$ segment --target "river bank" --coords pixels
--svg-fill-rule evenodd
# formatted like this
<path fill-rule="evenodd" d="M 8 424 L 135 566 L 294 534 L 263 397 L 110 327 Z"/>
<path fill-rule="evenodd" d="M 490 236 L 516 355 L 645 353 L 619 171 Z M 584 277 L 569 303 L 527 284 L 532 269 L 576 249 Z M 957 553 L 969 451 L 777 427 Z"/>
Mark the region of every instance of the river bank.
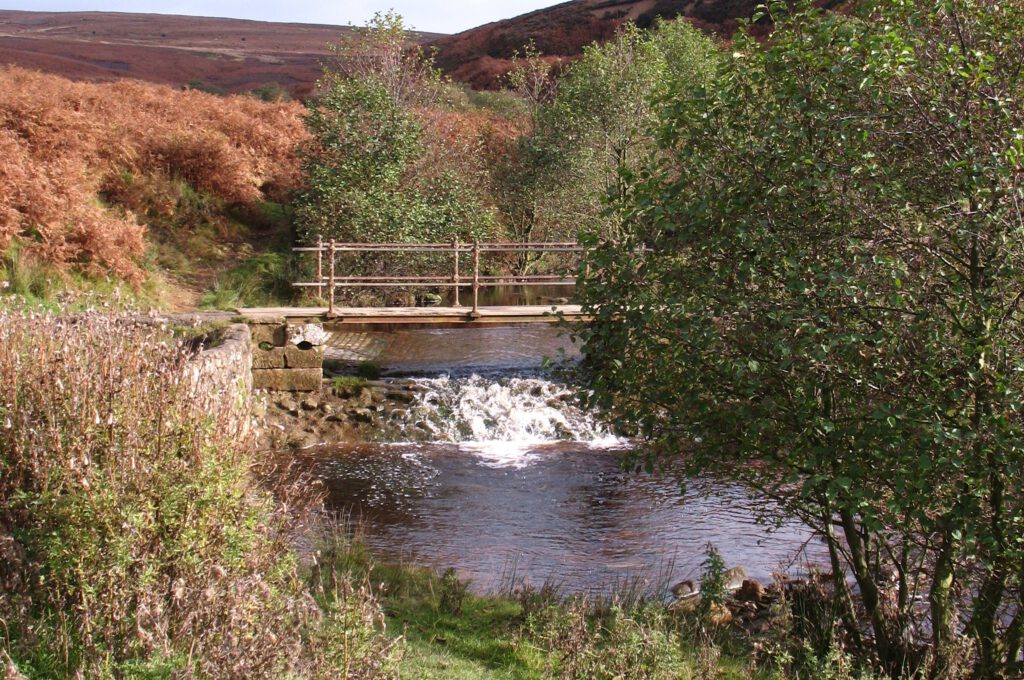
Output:
<path fill-rule="evenodd" d="M 656 603 L 613 597 L 597 599 L 564 594 L 552 587 L 508 587 L 503 593 L 474 594 L 449 571 L 444 573 L 407 563 L 378 563 L 358 536 L 336 534 L 319 555 L 312 579 L 338 573 L 378 585 L 389 634 L 401 637 L 405 648 L 399 667 L 401 676 L 427 680 L 464 680 L 570 678 L 581 680 L 595 678 L 681 678 L 734 680 L 778 678 L 758 655 L 759 649 L 717 615 L 707 616 L 701 611 L 675 611 Z"/>
<path fill-rule="evenodd" d="M 300 474 L 280 479 L 253 437 L 269 424 L 244 380 L 248 345 L 245 326 L 201 327 L 195 341 L 170 342 L 175 327 L 157 321 L 93 314 L 73 316 L 0 313 L 0 373 L 11 390 L 0 391 L 0 420 L 7 433 L 0 443 L 0 557 L 0 618 L 9 625 L 0 641 L 3 677 L 10 679 L 63 677 L 170 677 L 180 673 L 229 678 L 237 664 L 245 664 L 248 677 L 468 678 L 724 678 L 771 677 L 755 639 L 739 624 L 741 600 L 709 587 L 677 593 L 686 606 L 667 607 L 662 598 L 639 590 L 598 593 L 584 586 L 585 570 L 559 587 L 547 579 L 510 576 L 503 587 L 465 579 L 466 563 L 382 551 L 380 541 L 398 539 L 367 514 L 358 541 L 308 506 L 318 478 L 328 510 L 343 511 L 336 498 L 358 499 L 361 494 L 302 460 L 318 449 L 291 450 L 283 455 Z M 559 550 L 536 564 L 562 562 L 586 544 L 603 551 L 617 534 L 623 551 L 635 551 L 639 537 L 619 530 L 650 513 L 655 531 L 681 522 L 656 516 L 657 503 L 606 468 L 618 454 L 606 449 L 521 448 L 525 432 L 539 439 L 569 435 L 595 442 L 609 433 L 583 414 L 555 380 L 521 375 L 500 379 L 477 376 L 330 381 L 325 391 L 273 407 L 291 418 L 331 422 L 328 416 L 365 408 L 384 422 L 425 422 L 418 454 L 389 443 L 369 444 L 368 459 L 401 473 L 392 455 L 426 475 L 427 485 L 396 473 L 388 479 L 328 450 L 324 460 L 377 486 L 377 498 L 409 501 L 394 528 L 417 526 L 472 538 L 520 540 L 535 536 Z M 478 518 L 477 528 L 447 522 L 431 502 L 463 499 L 461 517 Z M 501 546 L 448 543 L 452 556 L 501 555 Z M 506 437 L 496 457 L 492 442 L 436 442 L 437 438 L 470 438 L 482 428 Z M 590 534 L 559 522 L 582 517 L 598 519 Z M 781 603 L 767 596 L 750 604 L 767 618 Z M 428 535 L 406 534 L 408 546 L 446 545 Z M 518 506 L 527 521 L 517 527 L 506 511 Z M 567 480 L 562 502 L 549 481 Z M 556 514 L 522 503 L 523 492 Z M 678 496 L 678 487 L 668 483 L 662 492 Z M 598 476 L 580 479 L 574 469 Z M 61 494 L 47 492 L 59 480 Z"/>

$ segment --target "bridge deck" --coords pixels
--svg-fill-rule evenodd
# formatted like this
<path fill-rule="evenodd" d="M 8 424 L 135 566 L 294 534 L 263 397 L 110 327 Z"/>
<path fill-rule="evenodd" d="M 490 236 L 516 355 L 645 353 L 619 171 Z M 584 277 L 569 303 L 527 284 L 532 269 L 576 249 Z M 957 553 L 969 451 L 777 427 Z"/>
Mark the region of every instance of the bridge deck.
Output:
<path fill-rule="evenodd" d="M 458 326 L 471 326 L 531 323 L 553 323 L 562 318 L 568 321 L 586 320 L 579 305 L 541 305 L 537 306 L 497 306 L 479 307 L 476 315 L 469 307 L 361 307 L 357 308 L 335 307 L 332 316 L 326 307 L 241 308 L 237 312 L 253 319 L 281 317 L 289 319 L 315 319 L 328 321 L 333 324 L 360 326 L 430 326 L 435 325 Z"/>

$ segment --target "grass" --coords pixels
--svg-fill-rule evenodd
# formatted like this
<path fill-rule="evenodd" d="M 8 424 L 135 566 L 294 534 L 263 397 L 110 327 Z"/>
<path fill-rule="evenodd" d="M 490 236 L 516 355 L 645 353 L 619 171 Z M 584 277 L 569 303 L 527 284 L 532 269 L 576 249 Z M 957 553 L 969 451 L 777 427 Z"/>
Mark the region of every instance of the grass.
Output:
<path fill-rule="evenodd" d="M 770 676 L 749 673 L 749 648 L 721 638 L 716 645 L 696 635 L 686 621 L 669 616 L 663 606 L 649 603 L 622 610 L 611 601 L 597 602 L 561 597 L 552 589 L 535 590 L 520 588 L 504 596 L 471 594 L 451 570 L 441 575 L 428 568 L 407 564 L 375 564 L 358 536 L 334 535 L 321 553 L 318 569 L 332 571 L 375 584 L 384 609 L 389 634 L 404 637 L 405 649 L 400 666 L 400 676 L 428 680 L 538 680 L 546 678 L 653 678 L 713 678 L 736 680 Z"/>
<path fill-rule="evenodd" d="M 55 273 L 52 268 L 34 261 L 23 254 L 23 248 L 21 244 L 15 242 L 0 258 L 0 294 L 16 295 L 33 302 L 49 299 L 54 288 L 55 282 Z"/>
<path fill-rule="evenodd" d="M 367 386 L 368 382 L 365 378 L 357 376 L 339 376 L 332 379 L 332 388 L 339 394 L 346 394 L 353 393 L 362 388 Z"/>
<path fill-rule="evenodd" d="M 212 287 L 201 296 L 200 307 L 207 309 L 231 309 L 241 307 L 270 306 L 289 302 L 292 298 L 293 260 L 291 253 L 265 252 L 245 259 L 217 278 Z"/>
<path fill-rule="evenodd" d="M 384 584 L 384 607 L 392 626 L 404 632 L 409 646 L 402 665 L 403 674 L 409 677 L 434 678 L 540 678 L 544 667 L 544 653 L 539 648 L 523 643 L 520 636 L 523 613 L 521 605 L 513 600 L 494 597 L 465 596 L 459 614 L 444 610 L 440 603 L 446 586 L 436 574 L 426 569 L 395 565 L 374 569 L 371 578 Z"/>
<path fill-rule="evenodd" d="M 234 376 L 197 378 L 189 344 L 174 342 L 166 331 L 94 312 L 69 315 L 0 309 L 0 573 L 0 678 L 108 678 L 237 677 L 241 667 L 246 678 L 392 678 L 400 647 L 379 628 L 384 614 L 369 588 L 342 576 L 315 585 L 301 580 L 291 544 L 310 501 L 297 481 L 280 480 L 256 457 L 248 403 L 233 390 Z"/>
<path fill-rule="evenodd" d="M 400 666 L 402 677 L 445 680 L 486 679 L 540 678 L 543 667 L 543 655 L 540 650 L 519 643 L 518 635 L 522 621 L 522 607 L 513 599 L 466 594 L 459 614 L 442 610 L 443 579 L 430 569 L 404 564 L 375 564 L 361 542 L 334 538 L 330 548 L 324 551 L 320 561 L 323 566 L 377 584 L 391 634 L 404 636 L 407 647 Z"/>
<path fill-rule="evenodd" d="M 115 277 L 93 276 L 78 270 L 59 267 L 32 256 L 23 242 L 15 240 L 0 256 L 0 309 L 29 306 L 44 310 L 80 311 L 93 308 L 120 310 L 147 305 L 159 300 L 162 293 L 162 284 L 156 279 L 150 279 L 138 288 L 133 288 Z"/>

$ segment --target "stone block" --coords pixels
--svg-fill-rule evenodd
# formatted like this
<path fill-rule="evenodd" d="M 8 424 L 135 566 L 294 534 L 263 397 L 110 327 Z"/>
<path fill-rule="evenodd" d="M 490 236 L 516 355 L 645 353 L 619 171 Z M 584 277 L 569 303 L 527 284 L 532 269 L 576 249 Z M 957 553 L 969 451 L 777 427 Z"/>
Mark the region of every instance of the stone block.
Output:
<path fill-rule="evenodd" d="M 321 369 L 323 365 L 324 351 L 323 347 L 318 347 L 307 349 L 303 349 L 293 345 L 284 348 L 285 367 L 296 369 L 303 369 L 312 368 Z"/>
<path fill-rule="evenodd" d="M 287 348 L 281 347 L 277 347 L 270 350 L 254 349 L 253 354 L 252 369 L 283 369 L 288 367 L 286 363 L 286 352 Z"/>
<path fill-rule="evenodd" d="M 287 338 L 287 325 L 282 323 L 280 324 L 255 324 L 251 326 L 252 340 L 253 347 L 258 347 L 262 344 L 266 343 L 276 347 L 282 347 L 286 344 Z"/>
<path fill-rule="evenodd" d="M 250 316 L 245 316 L 241 318 L 241 321 L 251 326 L 262 325 L 284 325 L 288 322 L 284 316 L 263 315 L 254 317 Z"/>
<path fill-rule="evenodd" d="M 252 371 L 254 388 L 275 391 L 302 392 L 318 391 L 322 383 L 322 369 L 308 369 L 256 369 Z"/>

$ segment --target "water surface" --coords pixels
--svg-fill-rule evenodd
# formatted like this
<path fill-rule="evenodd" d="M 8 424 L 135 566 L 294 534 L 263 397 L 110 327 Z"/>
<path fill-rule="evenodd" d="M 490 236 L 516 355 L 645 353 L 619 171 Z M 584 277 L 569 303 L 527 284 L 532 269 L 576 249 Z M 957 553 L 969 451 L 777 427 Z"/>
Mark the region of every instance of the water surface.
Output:
<path fill-rule="evenodd" d="M 763 500 L 752 498 L 741 486 L 702 479 L 685 481 L 668 474 L 655 475 L 624 473 L 618 465 L 623 451 L 573 442 L 526 445 L 507 442 L 493 445 L 427 444 L 362 445 L 333 448 L 310 453 L 328 490 L 330 507 L 362 522 L 375 555 L 384 559 L 414 559 L 441 569 L 454 567 L 480 591 L 494 590 L 508 584 L 511 575 L 537 586 L 550 581 L 569 591 L 608 592 L 624 582 L 639 579 L 660 595 L 674 582 L 699 576 L 709 542 L 721 552 L 729 566 L 742 565 L 750 576 L 768 581 L 774 571 L 792 571 L 806 542 L 812 559 L 821 557 L 821 549 L 804 526 L 792 520 L 775 529 L 758 523 L 756 514 L 770 509 Z"/>
<path fill-rule="evenodd" d="M 806 562 L 823 562 L 823 549 L 801 522 L 779 518 L 773 505 L 733 482 L 708 478 L 684 479 L 670 472 L 638 474 L 624 472 L 619 463 L 633 444 L 579 404 L 579 387 L 544 368 L 550 358 L 577 361 L 580 353 L 570 337 L 553 326 L 537 325 L 527 327 L 429 330 L 352 334 L 338 340 L 363 342 L 385 373 L 416 384 L 416 398 L 405 417 L 379 435 L 384 443 L 337 446 L 306 452 L 305 459 L 327 486 L 329 507 L 363 524 L 369 544 L 379 559 L 413 559 L 440 569 L 454 567 L 480 591 L 494 590 L 514 580 L 533 584 L 556 583 L 567 591 L 608 592 L 626 582 L 642 582 L 658 596 L 679 579 L 699 577 L 708 545 L 714 545 L 730 566 L 743 566 L 750 576 L 767 582 L 774 572 L 793 571 Z"/>

